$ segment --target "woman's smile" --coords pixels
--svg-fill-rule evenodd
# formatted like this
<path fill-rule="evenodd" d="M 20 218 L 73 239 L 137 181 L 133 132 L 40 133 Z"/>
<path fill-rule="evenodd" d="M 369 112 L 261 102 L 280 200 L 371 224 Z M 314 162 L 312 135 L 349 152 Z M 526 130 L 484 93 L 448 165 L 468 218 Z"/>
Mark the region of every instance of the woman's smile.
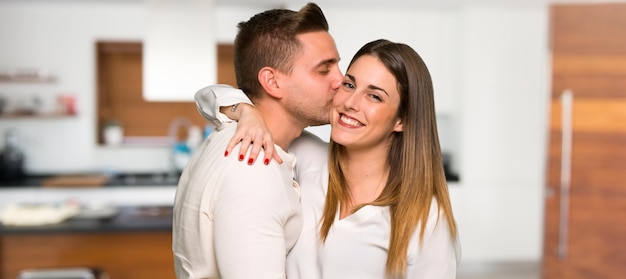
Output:
<path fill-rule="evenodd" d="M 340 112 L 339 117 L 340 115 L 338 123 L 341 125 L 346 127 L 357 128 L 365 126 L 364 124 L 354 118 L 350 117 L 343 113 L 341 113 Z"/>

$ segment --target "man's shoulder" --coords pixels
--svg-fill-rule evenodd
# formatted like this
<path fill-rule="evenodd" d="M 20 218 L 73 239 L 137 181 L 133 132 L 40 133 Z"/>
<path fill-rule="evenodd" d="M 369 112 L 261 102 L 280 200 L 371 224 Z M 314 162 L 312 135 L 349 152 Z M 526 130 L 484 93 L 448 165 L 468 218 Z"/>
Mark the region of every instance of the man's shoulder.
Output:
<path fill-rule="evenodd" d="M 285 198 L 284 193 L 293 186 L 293 170 L 286 164 L 279 164 L 273 161 L 268 165 L 263 164 L 263 162 L 255 162 L 251 165 L 245 161 L 239 161 L 237 153 L 228 156 L 220 167 L 219 178 L 217 187 L 220 195 L 234 194 L 249 198 L 251 197 L 281 201 Z M 234 150 L 237 150 L 240 146 L 236 146 Z M 258 158 L 263 158 L 261 153 Z"/>
<path fill-rule="evenodd" d="M 238 122 L 227 122 L 229 123 L 224 123 L 213 130 L 209 136 L 215 136 L 224 137 L 228 136 L 232 137 L 236 131 Z"/>

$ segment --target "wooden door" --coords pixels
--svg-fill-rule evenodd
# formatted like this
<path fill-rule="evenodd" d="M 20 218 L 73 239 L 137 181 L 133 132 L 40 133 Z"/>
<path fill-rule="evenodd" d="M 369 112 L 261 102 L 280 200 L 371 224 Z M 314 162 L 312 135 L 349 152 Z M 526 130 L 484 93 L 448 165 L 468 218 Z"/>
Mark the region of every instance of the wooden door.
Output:
<path fill-rule="evenodd" d="M 626 274 L 626 20 L 626 4 L 584 4 L 580 5 L 557 5 L 551 7 L 552 91 L 551 115 L 547 171 L 547 190 L 543 262 L 543 279 L 559 278 L 569 279 L 586 278 L 624 278 Z"/>

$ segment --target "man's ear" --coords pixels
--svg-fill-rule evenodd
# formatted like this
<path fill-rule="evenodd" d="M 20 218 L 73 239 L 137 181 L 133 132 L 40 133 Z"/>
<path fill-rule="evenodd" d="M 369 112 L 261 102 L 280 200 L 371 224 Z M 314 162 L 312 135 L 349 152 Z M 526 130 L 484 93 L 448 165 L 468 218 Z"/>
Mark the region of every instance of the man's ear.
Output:
<path fill-rule="evenodd" d="M 269 67 L 263 67 L 258 74 L 258 79 L 261 85 L 266 92 L 271 96 L 275 98 L 282 98 L 282 95 L 278 81 L 279 74 L 275 68 Z"/>

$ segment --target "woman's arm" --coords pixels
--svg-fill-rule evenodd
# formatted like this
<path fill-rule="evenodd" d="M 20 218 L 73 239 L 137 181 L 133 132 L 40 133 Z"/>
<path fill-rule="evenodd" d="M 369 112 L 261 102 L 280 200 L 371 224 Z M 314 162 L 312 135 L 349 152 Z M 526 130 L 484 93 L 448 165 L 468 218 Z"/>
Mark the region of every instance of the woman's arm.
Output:
<path fill-rule="evenodd" d="M 416 230 L 413 245 L 417 245 L 409 249 L 413 254 L 409 251 L 406 279 L 418 278 L 431 278 L 452 279 L 456 278 L 457 267 L 461 259 L 461 248 L 459 238 L 452 238 L 450 232 L 450 228 L 445 215 L 438 210 L 437 206 L 437 202 L 433 200 L 424 233 L 424 240 L 421 246 L 418 244 L 417 235 L 419 235 L 419 225 Z"/>
<path fill-rule="evenodd" d="M 225 156 L 230 154 L 235 145 L 240 142 L 242 143 L 239 152 L 239 161 L 244 160 L 246 152 L 250 147 L 250 154 L 248 160 L 248 164 L 254 163 L 262 147 L 265 151 L 265 156 L 263 161 L 266 166 L 273 157 L 278 163 L 282 163 L 282 160 L 274 150 L 274 145 L 272 137 L 260 113 L 253 105 L 244 92 L 228 85 L 212 85 L 201 89 L 195 95 L 196 107 L 201 115 L 219 128 L 222 124 L 235 121 L 239 122 L 237 131 L 229 143 L 225 151 Z"/>
<path fill-rule="evenodd" d="M 221 124 L 235 121 L 239 118 L 229 118 L 229 116 L 240 116 L 236 114 L 225 114 L 220 112 L 220 107 L 230 107 L 236 104 L 244 103 L 252 106 L 252 103 L 242 91 L 227 85 L 218 84 L 220 85 L 213 85 L 205 87 L 196 92 L 195 96 L 196 106 L 200 114 L 206 119 L 212 122 L 219 128 Z"/>

